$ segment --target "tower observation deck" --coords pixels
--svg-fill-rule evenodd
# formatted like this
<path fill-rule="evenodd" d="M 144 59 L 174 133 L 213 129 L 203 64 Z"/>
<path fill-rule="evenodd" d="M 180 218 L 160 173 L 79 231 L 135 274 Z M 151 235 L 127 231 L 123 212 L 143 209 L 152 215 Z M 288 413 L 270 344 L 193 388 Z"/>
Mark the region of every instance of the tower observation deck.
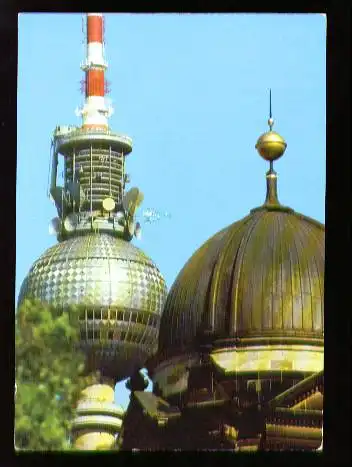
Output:
<path fill-rule="evenodd" d="M 108 120 L 113 112 L 112 106 L 108 104 L 105 95 L 105 73 L 107 66 L 104 55 L 103 18 L 102 14 L 87 14 L 87 35 L 86 58 L 81 67 L 85 74 L 84 86 L 85 94 L 84 105 L 76 110 L 76 114 L 82 117 L 82 127 L 58 126 L 54 132 L 52 144 L 52 160 L 50 193 L 57 207 L 60 219 L 67 219 L 58 231 L 58 238 L 65 238 L 82 231 L 91 231 L 99 228 L 100 232 L 109 232 L 128 241 L 133 237 L 133 222 L 125 222 L 125 212 L 122 203 L 128 176 L 125 172 L 125 158 L 132 150 L 132 141 L 130 137 L 113 132 L 109 127 Z M 58 155 L 64 156 L 64 186 L 57 186 Z"/>

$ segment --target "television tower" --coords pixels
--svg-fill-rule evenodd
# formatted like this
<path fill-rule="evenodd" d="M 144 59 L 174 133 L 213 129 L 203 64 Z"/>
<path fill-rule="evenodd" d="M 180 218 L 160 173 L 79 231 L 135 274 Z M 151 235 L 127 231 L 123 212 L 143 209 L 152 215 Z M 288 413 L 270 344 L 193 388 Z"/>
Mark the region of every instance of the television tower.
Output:
<path fill-rule="evenodd" d="M 132 140 L 127 136 L 113 132 L 108 125 L 113 110 L 105 97 L 105 74 L 107 67 L 104 55 L 104 19 L 102 13 L 87 13 L 86 18 L 86 57 L 81 67 L 85 74 L 85 104 L 76 112 L 82 119 L 81 126 L 56 126 L 52 141 L 50 196 L 55 204 L 58 216 L 51 221 L 50 230 L 56 234 L 59 243 L 49 249 L 34 263 L 22 285 L 18 301 L 19 305 L 26 299 L 37 299 L 61 309 L 78 310 L 80 321 L 80 345 L 87 357 L 87 371 L 99 370 L 102 378 L 101 383 L 86 389 L 77 408 L 77 417 L 74 421 L 72 437 L 74 446 L 79 449 L 111 449 L 121 426 L 122 409 L 114 405 L 114 384 L 137 373 L 147 360 L 156 350 L 160 319 L 167 293 L 165 282 L 158 269 L 145 253 L 130 243 L 133 237 L 139 233 L 140 226 L 135 221 L 135 214 L 143 199 L 143 194 L 135 187 L 126 192 L 124 187 L 129 180 L 125 170 L 125 158 L 132 150 Z M 63 179 L 61 185 L 58 176 L 59 155 L 64 164 Z"/>

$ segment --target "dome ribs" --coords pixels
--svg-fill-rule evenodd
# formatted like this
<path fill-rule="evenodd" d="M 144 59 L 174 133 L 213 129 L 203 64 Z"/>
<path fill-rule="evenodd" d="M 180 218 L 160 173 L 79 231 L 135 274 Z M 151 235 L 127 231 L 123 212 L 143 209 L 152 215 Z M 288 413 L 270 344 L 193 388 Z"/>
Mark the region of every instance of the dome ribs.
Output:
<path fill-rule="evenodd" d="M 209 309 L 214 317 L 214 327 L 219 334 L 233 334 L 233 329 L 236 329 L 236 324 L 237 318 L 236 314 L 237 302 L 237 296 L 231 300 L 230 310 L 235 303 L 235 309 L 230 315 L 229 329 L 225 330 L 224 325 L 228 311 L 227 295 L 227 291 L 234 290 L 233 284 L 236 283 L 236 288 L 238 284 L 239 273 L 236 278 L 234 266 L 238 264 L 238 258 L 240 254 L 241 244 L 245 239 L 241 236 L 240 245 L 238 245 L 237 237 L 239 233 L 244 227 L 250 218 L 248 217 L 241 222 L 232 225 L 229 231 L 216 262 L 211 290 Z M 226 274 L 229 268 L 231 270 L 230 279 L 228 279 L 229 274 Z M 229 255 L 228 253 L 233 251 L 235 247 L 236 253 Z M 225 287 L 225 293 L 221 292 Z M 230 265 L 226 264 L 231 261 Z M 223 302 L 225 297 L 225 302 Z"/>
<path fill-rule="evenodd" d="M 323 303 L 324 290 L 319 287 L 320 282 L 317 262 L 324 245 L 323 238 L 323 230 L 320 240 L 317 238 L 318 232 L 317 228 L 312 229 L 309 221 L 301 217 L 289 220 L 294 230 L 295 236 L 295 245 L 298 252 L 299 250 L 301 303 L 302 315 L 302 321 L 300 329 L 303 333 L 307 332 L 322 331 L 321 318 L 313 311 L 316 307 L 316 302 L 315 298 L 318 294 L 320 304 Z M 324 262 L 320 262 L 320 270 L 324 270 Z M 318 307 L 322 313 L 322 306 Z M 317 294 L 317 286 L 319 290 Z"/>
<path fill-rule="evenodd" d="M 303 329 L 303 304 L 302 281 L 302 260 L 304 260 L 298 249 L 297 245 L 296 226 L 294 220 L 293 221 L 289 215 L 287 218 L 287 224 L 291 226 L 291 232 L 292 238 L 289 247 L 290 251 L 294 252 L 293 257 L 295 258 L 294 265 L 291 261 L 292 295 L 293 308 L 292 311 L 293 314 L 292 319 L 293 320 L 292 325 L 294 330 L 298 329 L 299 330 Z"/>
<path fill-rule="evenodd" d="M 283 292 L 283 307 L 282 311 L 283 317 L 283 329 L 293 329 L 294 316 L 294 307 L 293 298 L 294 294 L 293 273 L 293 255 L 292 250 L 290 247 L 290 242 L 287 241 L 287 238 L 293 234 L 289 229 L 289 224 L 284 222 L 283 225 L 284 229 L 282 235 L 283 257 L 282 274 L 284 278 L 283 284 L 285 284 Z"/>
<path fill-rule="evenodd" d="M 198 326 L 205 320 L 209 324 L 209 319 L 205 317 L 207 308 L 206 303 L 206 294 L 200 294 L 198 290 L 210 287 L 212 275 L 217 256 L 222 245 L 222 239 L 227 232 L 228 228 L 224 228 L 212 237 L 196 251 L 180 272 L 170 290 L 167 298 L 160 326 L 159 341 L 159 353 L 162 352 L 170 353 L 174 347 L 183 347 L 191 345 L 197 333 Z M 195 274 L 200 270 L 200 274 Z M 165 352 L 167 348 L 170 352 Z"/>
<path fill-rule="evenodd" d="M 277 245 L 276 252 L 276 260 L 272 261 L 277 264 L 275 281 L 273 281 L 273 293 L 272 297 L 273 315 L 273 329 L 276 331 L 283 329 L 283 315 L 282 311 L 283 299 L 283 278 L 282 269 L 283 265 L 282 248 L 282 243 L 283 219 L 284 215 L 278 215 L 275 217 L 276 221 L 274 223 L 276 227 L 275 232 L 275 236 Z"/>
<path fill-rule="evenodd" d="M 313 261 L 315 268 L 312 268 L 312 279 L 313 283 L 312 292 L 312 311 L 313 329 L 315 332 L 324 331 L 324 275 L 319 274 L 319 269 L 324 271 L 325 249 L 325 244 L 324 231 L 322 226 L 320 230 L 312 228 L 312 223 L 308 222 L 311 219 L 307 218 L 307 222 L 307 226 L 312 243 L 315 241 L 316 245 L 320 244 L 322 248 L 315 248 L 316 253 L 313 257 Z"/>
<path fill-rule="evenodd" d="M 195 336 L 199 327 L 201 323 L 204 323 L 204 326 L 207 331 L 210 331 L 210 329 L 207 317 L 203 315 L 206 311 L 206 307 L 205 303 L 207 298 L 207 293 L 208 285 L 211 280 L 212 275 L 213 271 L 213 264 L 206 260 L 206 254 L 204 260 L 203 258 L 204 263 L 200 269 L 200 273 L 194 283 L 194 293 L 190 298 L 191 305 L 190 308 L 191 314 L 193 314 L 195 321 L 192 334 Z M 198 293 L 199 290 L 205 290 L 205 293 Z"/>
<path fill-rule="evenodd" d="M 207 285 L 206 286 L 206 290 L 204 306 L 203 321 L 207 323 L 207 325 L 208 329 L 212 331 L 214 334 L 215 330 L 215 318 L 214 314 L 210 308 L 211 296 L 211 285 L 213 281 L 216 264 L 215 262 L 212 266 L 211 274 L 210 275 L 210 279 Z"/>
<path fill-rule="evenodd" d="M 253 281 L 258 297 L 261 297 L 261 300 L 257 299 L 253 301 L 253 305 L 242 311 L 242 314 L 251 313 L 252 317 L 252 324 L 249 328 L 250 332 L 258 333 L 264 330 L 271 330 L 273 325 L 273 276 L 274 274 L 273 269 L 274 241 L 272 232 L 271 213 L 264 211 L 261 223 L 258 229 L 258 236 L 257 243 L 260 247 L 261 243 L 266 243 L 266 248 L 260 248 L 260 255 L 258 255 L 258 267 L 251 269 L 249 268 L 248 274 L 253 274 Z M 252 264 L 256 261 L 251 248 L 249 254 L 253 255 Z"/>
<path fill-rule="evenodd" d="M 253 209 L 249 215 L 227 227 L 211 238 L 191 257 L 178 276 L 169 294 L 161 321 L 159 340 L 159 352 L 171 347 L 173 353 L 182 354 L 182 348 L 195 349 L 199 335 L 206 332 L 218 347 L 231 345 L 246 341 L 251 345 L 292 344 L 323 345 L 322 309 L 324 270 L 324 226 L 287 208 L 279 209 Z"/>
<path fill-rule="evenodd" d="M 302 297 L 303 301 L 302 306 L 303 306 L 302 313 L 302 330 L 310 332 L 313 331 L 312 299 L 312 295 L 313 291 L 312 287 L 311 270 L 312 269 L 311 264 L 314 260 L 314 252 L 312 255 L 312 241 L 309 235 L 309 230 L 307 227 L 307 223 L 302 223 L 302 229 L 297 229 L 297 241 L 300 242 L 301 248 L 301 261 L 303 274 L 302 275 Z"/>

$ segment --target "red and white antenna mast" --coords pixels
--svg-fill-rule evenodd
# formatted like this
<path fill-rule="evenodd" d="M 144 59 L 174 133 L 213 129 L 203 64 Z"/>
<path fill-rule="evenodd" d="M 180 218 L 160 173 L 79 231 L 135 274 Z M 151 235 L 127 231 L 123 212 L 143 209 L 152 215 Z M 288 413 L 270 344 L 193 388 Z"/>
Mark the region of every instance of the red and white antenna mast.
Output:
<path fill-rule="evenodd" d="M 82 128 L 108 128 L 108 119 L 111 115 L 113 111 L 112 107 L 107 104 L 105 97 L 105 71 L 107 68 L 107 64 L 104 58 L 103 15 L 100 13 L 88 13 L 86 16 L 87 45 L 86 52 L 86 58 L 81 67 L 85 74 L 85 103 L 78 113 L 82 118 Z"/>

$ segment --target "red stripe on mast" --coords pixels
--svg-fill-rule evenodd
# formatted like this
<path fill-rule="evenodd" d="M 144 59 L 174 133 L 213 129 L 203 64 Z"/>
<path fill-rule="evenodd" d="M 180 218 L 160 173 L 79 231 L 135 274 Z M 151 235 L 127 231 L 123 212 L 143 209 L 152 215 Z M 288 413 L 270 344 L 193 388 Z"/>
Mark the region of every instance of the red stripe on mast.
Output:
<path fill-rule="evenodd" d="M 104 85 L 104 70 L 91 69 L 86 72 L 86 97 L 93 96 L 104 96 L 105 92 Z"/>
<path fill-rule="evenodd" d="M 88 17 L 87 15 L 87 43 L 96 42 L 103 43 L 103 29 L 102 16 L 93 16 L 89 15 Z"/>

